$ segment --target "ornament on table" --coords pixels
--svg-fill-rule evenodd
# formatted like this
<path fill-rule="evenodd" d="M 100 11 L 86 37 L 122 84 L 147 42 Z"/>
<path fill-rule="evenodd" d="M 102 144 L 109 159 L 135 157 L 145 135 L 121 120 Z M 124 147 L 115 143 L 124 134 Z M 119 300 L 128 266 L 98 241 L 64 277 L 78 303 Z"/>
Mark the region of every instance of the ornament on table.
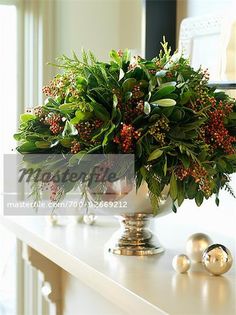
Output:
<path fill-rule="evenodd" d="M 202 261 L 203 265 L 208 272 L 213 275 L 220 275 L 225 273 L 231 268 L 233 261 L 233 259 L 230 250 L 223 245 L 219 244 L 215 244 L 211 245 L 205 250 L 203 254 Z"/>
<path fill-rule="evenodd" d="M 172 265 L 176 272 L 180 273 L 184 273 L 188 271 L 190 269 L 191 263 L 191 262 L 188 256 L 184 254 L 179 254 L 181 255 L 177 255 L 173 258 Z"/>
<path fill-rule="evenodd" d="M 52 215 L 46 216 L 46 221 L 49 225 L 54 226 L 58 225 L 58 216 L 54 214 L 50 214 Z"/>
<path fill-rule="evenodd" d="M 91 214 L 87 214 L 83 216 L 83 222 L 88 225 L 91 225 L 95 223 L 96 217 L 95 215 Z"/>
<path fill-rule="evenodd" d="M 213 242 L 209 236 L 203 233 L 195 233 L 188 238 L 186 246 L 186 250 L 187 254 L 193 262 L 201 262 L 203 253 Z"/>

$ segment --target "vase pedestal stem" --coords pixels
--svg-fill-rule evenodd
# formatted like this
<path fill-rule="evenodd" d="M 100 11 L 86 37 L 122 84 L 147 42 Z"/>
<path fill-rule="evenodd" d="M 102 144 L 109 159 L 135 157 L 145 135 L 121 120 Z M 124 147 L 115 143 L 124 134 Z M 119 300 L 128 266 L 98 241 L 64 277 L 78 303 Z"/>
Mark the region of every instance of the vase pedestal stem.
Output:
<path fill-rule="evenodd" d="M 137 214 L 128 214 L 120 217 L 121 227 L 119 231 L 115 233 L 110 242 L 109 247 L 109 252 L 119 255 L 136 256 L 147 256 L 156 254 L 160 253 L 164 251 L 157 238 L 149 229 L 149 222 L 152 217 L 152 215 L 136 213 Z"/>

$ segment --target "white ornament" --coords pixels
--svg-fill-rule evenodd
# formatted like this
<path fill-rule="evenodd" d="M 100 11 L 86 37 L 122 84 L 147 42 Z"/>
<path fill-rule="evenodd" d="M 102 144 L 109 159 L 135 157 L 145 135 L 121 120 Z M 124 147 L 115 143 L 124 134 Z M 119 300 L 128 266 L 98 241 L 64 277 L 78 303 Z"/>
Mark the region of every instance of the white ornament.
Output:
<path fill-rule="evenodd" d="M 94 224 L 94 223 L 96 219 L 95 215 L 91 214 L 88 214 L 83 216 L 83 220 L 85 224 L 90 225 Z"/>

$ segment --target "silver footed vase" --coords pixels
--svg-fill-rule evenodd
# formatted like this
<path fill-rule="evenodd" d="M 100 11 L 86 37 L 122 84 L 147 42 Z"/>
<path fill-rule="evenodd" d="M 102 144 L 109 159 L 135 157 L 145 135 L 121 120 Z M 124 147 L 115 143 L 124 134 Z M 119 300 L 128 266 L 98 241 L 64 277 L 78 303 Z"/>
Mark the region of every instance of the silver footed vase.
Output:
<path fill-rule="evenodd" d="M 128 180 L 125 178 L 116 182 L 107 184 L 108 194 L 104 193 L 103 197 L 104 199 L 111 196 L 111 190 L 113 194 L 112 200 L 126 201 L 128 207 L 125 211 L 121 209 L 118 213 L 113 214 L 118 217 L 121 226 L 119 230 L 115 232 L 108 244 L 108 252 L 119 255 L 136 256 L 147 256 L 157 254 L 163 252 L 164 250 L 155 234 L 153 234 L 149 227 L 150 221 L 154 219 L 153 211 L 149 196 L 149 190 L 145 181 L 136 192 L 136 186 L 132 186 Z M 163 190 L 160 197 L 159 208 L 157 215 L 154 217 L 159 217 L 167 214 L 171 212 L 172 201 L 169 195 L 169 186 L 166 186 Z M 90 192 L 92 196 L 94 192 Z"/>

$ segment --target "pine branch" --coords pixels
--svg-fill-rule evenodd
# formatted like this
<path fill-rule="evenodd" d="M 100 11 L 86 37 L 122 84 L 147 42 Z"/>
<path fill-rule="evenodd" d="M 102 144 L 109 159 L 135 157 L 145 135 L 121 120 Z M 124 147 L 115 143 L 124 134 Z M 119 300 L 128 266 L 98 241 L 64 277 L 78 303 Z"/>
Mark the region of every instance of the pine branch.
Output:
<path fill-rule="evenodd" d="M 226 191 L 234 198 L 236 198 L 236 196 L 234 192 L 232 187 L 227 183 L 225 185 L 225 191 Z"/>

